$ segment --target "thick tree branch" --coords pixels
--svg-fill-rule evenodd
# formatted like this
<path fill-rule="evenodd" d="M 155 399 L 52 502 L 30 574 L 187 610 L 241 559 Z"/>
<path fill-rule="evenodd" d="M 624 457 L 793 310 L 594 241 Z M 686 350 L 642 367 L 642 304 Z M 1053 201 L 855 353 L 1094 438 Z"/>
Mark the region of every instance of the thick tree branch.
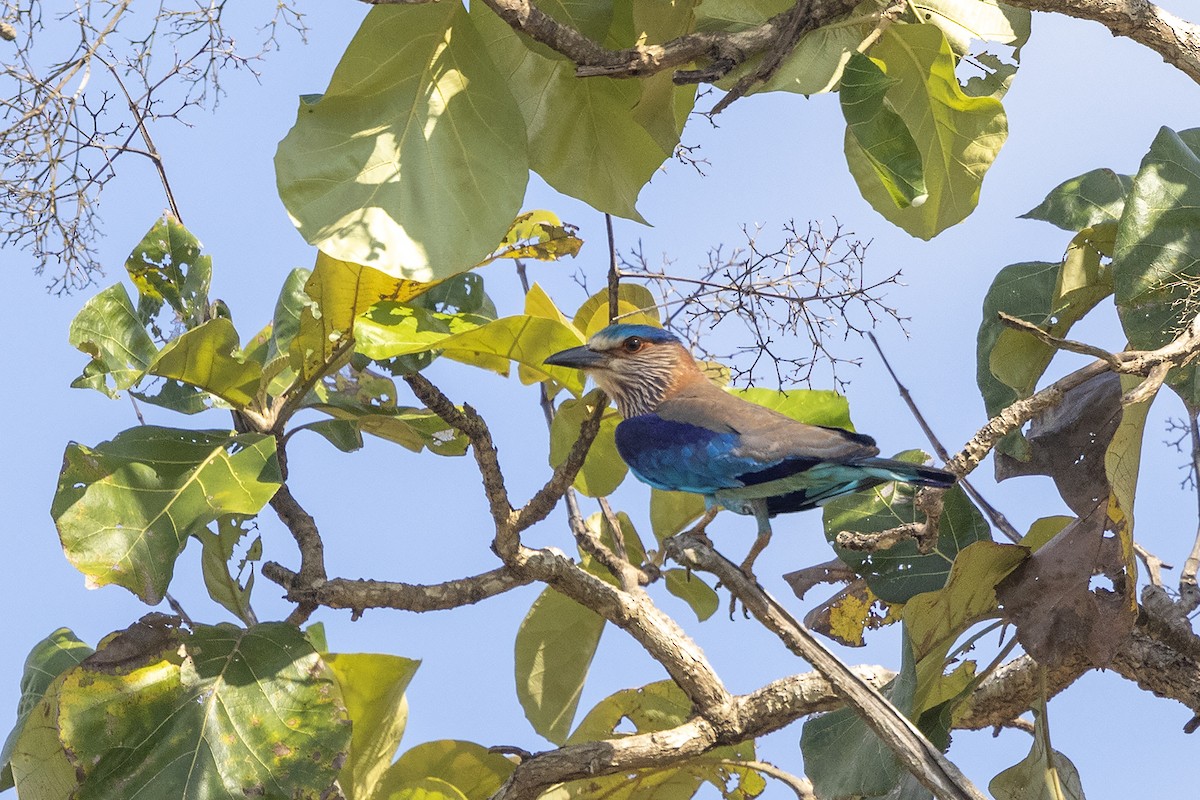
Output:
<path fill-rule="evenodd" d="M 1056 13 L 1097 22 L 1108 28 L 1114 36 L 1127 37 L 1160 55 L 1166 63 L 1176 67 L 1200 84 L 1200 25 L 1184 20 L 1146 0 L 1006 0 L 1009 5 L 1026 8 L 1030 10 Z"/>
<path fill-rule="evenodd" d="M 284 482 L 269 503 L 294 537 L 300 550 L 301 566 L 292 583 L 295 587 L 308 589 L 320 586 L 327 579 L 322 539 L 313 517 L 305 511 L 291 493 L 289 487 Z M 289 623 L 300 625 L 316 610 L 318 604 L 311 600 L 305 600 L 286 618 Z"/>

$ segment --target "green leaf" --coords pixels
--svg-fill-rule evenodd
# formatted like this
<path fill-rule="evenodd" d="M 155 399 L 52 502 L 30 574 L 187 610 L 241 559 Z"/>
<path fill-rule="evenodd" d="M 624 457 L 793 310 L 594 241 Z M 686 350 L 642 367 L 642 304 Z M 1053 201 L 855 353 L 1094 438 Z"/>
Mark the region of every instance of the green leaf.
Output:
<path fill-rule="evenodd" d="M 421 787 L 424 780 L 435 779 L 451 786 L 466 800 L 486 800 L 496 792 L 516 766 L 512 761 L 477 744 L 454 740 L 440 740 L 421 744 L 403 753 L 383 777 L 372 800 L 394 800 L 399 797 L 415 797 L 414 791 Z"/>
<path fill-rule="evenodd" d="M 129 390 L 129 394 L 138 400 L 188 415 L 196 414 L 211 408 L 211 396 L 194 386 L 173 380 L 163 380 L 156 395 L 145 391 Z"/>
<path fill-rule="evenodd" d="M 1023 214 L 1021 218 L 1042 220 L 1068 231 L 1075 232 L 1105 223 L 1115 223 L 1119 221 L 1133 181 L 1132 176 L 1118 174 L 1106 168 L 1091 171 L 1066 181 L 1054 188 L 1038 206 Z"/>
<path fill-rule="evenodd" d="M 846 63 L 842 77 L 840 95 L 841 106 L 848 126 L 848 135 L 853 137 L 876 173 L 876 177 L 899 208 L 923 204 L 928 197 L 923 176 L 921 154 L 903 120 L 885 104 L 884 95 L 896 81 L 885 74 L 882 63 L 855 52 Z"/>
<path fill-rule="evenodd" d="M 1142 161 L 1119 224 L 1112 268 L 1118 312 L 1132 348 L 1153 350 L 1176 338 L 1190 323 L 1200 309 L 1196 288 L 1200 281 L 1200 128 L 1177 133 L 1162 127 Z M 1200 406 L 1200 383 L 1195 365 L 1171 370 L 1166 381 L 1190 407 Z"/>
<path fill-rule="evenodd" d="M 92 357 L 80 376 L 71 383 L 73 388 L 92 388 L 114 398 L 120 392 L 137 384 L 157 352 L 157 348 L 147 332 L 143 321 L 134 308 L 125 287 L 119 283 L 102 291 L 89 300 L 71 322 L 68 337 L 70 344 Z"/>
<path fill-rule="evenodd" d="M 990 97 L 970 97 L 962 91 L 954 72 L 955 58 L 941 30 L 932 24 L 891 25 L 869 52 L 872 59 L 882 63 L 888 76 L 897 82 L 887 89 L 886 101 L 905 124 L 920 150 L 928 198 L 921 206 L 897 207 L 865 152 L 848 129 L 845 141 L 847 162 L 864 198 L 883 216 L 915 237 L 929 239 L 967 217 L 977 204 L 983 178 L 1007 137 L 1007 122 L 1001 102 Z"/>
<path fill-rule="evenodd" d="M 535 210 L 518 215 L 501 241 L 500 248 L 490 255 L 481 265 L 500 258 L 513 259 L 532 259 L 544 261 L 555 261 L 567 256 L 576 257 L 584 242 L 576 236 L 577 226 L 563 223 L 555 213 L 544 210 Z"/>
<path fill-rule="evenodd" d="M 60 676 L 48 684 L 41 699 L 28 715 L 12 749 L 10 766 L 0 776 L 0 787 L 10 782 L 4 778 L 11 774 L 11 784 L 15 786 L 20 797 L 29 800 L 55 800 L 72 796 L 77 786 L 76 771 L 60 738 L 57 722 L 59 705 L 59 691 L 64 677 Z"/>
<path fill-rule="evenodd" d="M 1084 800 L 1084 795 L 1078 771 L 1070 760 L 1063 754 L 1049 747 L 1049 736 L 1044 712 L 1034 710 L 1035 730 L 1031 751 L 1022 761 L 998 774 L 989 783 L 989 790 L 997 800 Z"/>
<path fill-rule="evenodd" d="M 541 46 L 532 46 L 483 4 L 472 4 L 470 15 L 498 72 L 516 99 L 528 136 L 530 167 L 559 192 L 574 197 L 603 212 L 644 222 L 635 205 L 639 192 L 665 160 L 673 154 L 674 144 L 665 148 L 638 120 L 636 110 L 641 100 L 640 82 L 602 77 L 577 79 L 573 63 Z M 563 3 L 552 1 L 539 4 L 539 10 L 603 42 L 612 23 L 611 2 Z M 630 46 L 633 41 L 613 42 L 614 46 Z"/>
<path fill-rule="evenodd" d="M 11 762 L 17 750 L 19 740 L 32 712 L 41 702 L 54 680 L 68 669 L 75 666 L 93 653 L 93 649 L 77 638 L 72 631 L 66 628 L 60 628 L 34 646 L 25 660 L 23 675 L 21 681 L 21 694 L 17 709 L 17 719 L 0 752 L 0 786 L 12 784 Z"/>
<path fill-rule="evenodd" d="M 701 495 L 683 492 L 661 490 L 651 488 L 650 515 L 652 530 L 659 543 L 683 530 L 705 512 L 705 501 Z"/>
<path fill-rule="evenodd" d="M 680 140 L 680 136 L 694 107 L 698 89 L 697 84 L 675 85 L 672 70 L 663 70 L 653 75 L 639 78 L 641 96 L 632 116 L 654 139 L 663 151 L 673 153 Z M 693 7 L 697 0 L 646 0 L 632 4 L 633 37 L 636 41 L 651 44 L 663 43 L 692 32 L 694 25 Z"/>
<path fill-rule="evenodd" d="M 524 123 L 504 76 L 490 60 L 468 14 L 458 1 L 434 4 L 377 6 L 370 11 L 343 55 L 323 96 L 300 104 L 296 124 L 280 144 L 275 160 L 280 195 L 304 238 L 335 258 L 367 265 L 394 276 L 430 282 L 469 269 L 496 247 L 520 208 L 529 174 Z"/>
<path fill-rule="evenodd" d="M 263 374 L 261 366 L 255 361 L 247 358 L 241 352 L 238 334 L 231 321 L 218 316 L 184 333 L 165 346 L 146 370 L 150 373 L 192 385 L 211 393 L 237 408 L 245 408 L 255 401 Z"/>
<path fill-rule="evenodd" d="M 716 591 L 700 578 L 689 570 L 679 569 L 670 569 L 663 572 L 668 591 L 673 595 L 685 601 L 696 614 L 699 621 L 704 621 L 713 615 L 719 606 L 719 598 Z"/>
<path fill-rule="evenodd" d="M 623 482 L 628 472 L 628 468 L 617 451 L 614 437 L 616 428 L 620 421 L 619 415 L 612 409 L 608 409 L 601 420 L 600 429 L 587 454 L 583 465 L 575 479 L 574 486 L 581 492 L 590 497 L 603 497 L 609 495 Z M 579 399 L 567 399 L 559 405 L 551 425 L 549 463 L 552 468 L 556 468 L 565 461 L 580 434 L 583 423 L 591 417 L 602 394 L 598 389 Z"/>
<path fill-rule="evenodd" d="M 542 795 L 543 800 L 636 800 L 648 797 L 664 800 L 685 800 L 692 797 L 705 781 L 712 783 L 728 800 L 750 800 L 766 787 L 760 775 L 737 763 L 755 761 L 753 741 L 736 745 L 714 748 L 706 753 L 665 769 L 629 771 L 613 775 L 569 782 Z M 568 739 L 569 745 L 628 736 L 625 723 L 631 724 L 639 735 L 660 731 L 678 726 L 693 716 L 691 702 L 672 681 L 661 681 L 636 689 L 622 690 L 604 699 L 592 709 Z"/>
<path fill-rule="evenodd" d="M 237 545 L 248 531 L 243 526 L 245 520 L 235 517 L 223 517 L 217 520 L 218 530 L 216 534 L 206 530 L 197 531 L 195 535 L 202 544 L 201 562 L 203 578 L 210 597 L 244 623 L 250 626 L 258 622 L 249 603 L 254 581 L 254 575 L 252 567 L 244 585 L 240 579 L 247 565 L 261 557 L 261 537 L 257 537 L 238 566 L 236 575 L 230 571 L 229 562 Z M 258 551 L 259 557 L 250 558 L 254 550 Z"/>
<path fill-rule="evenodd" d="M 816 795 L 823 798 L 873 797 L 887 794 L 902 782 L 905 771 L 895 755 L 851 708 L 842 708 L 811 719 L 803 725 L 800 743 L 806 773 L 812 782 Z M 907 635 L 903 637 L 900 673 L 881 692 L 903 713 L 911 717 L 913 699 L 917 685 L 915 662 Z"/>
<path fill-rule="evenodd" d="M 384 654 L 356 653 L 352 654 L 323 654 L 323 659 L 338 684 L 352 727 L 349 755 L 340 773 L 340 785 L 347 800 L 368 800 L 376 796 L 377 787 L 381 788 L 384 775 L 389 768 L 406 726 L 408 711 L 404 693 L 419 665 L 420 661 Z"/>
<path fill-rule="evenodd" d="M 813 390 L 791 389 L 786 391 L 757 387 L 742 389 L 733 389 L 731 393 L 749 401 L 766 407 L 808 424 L 854 430 L 849 414 L 849 404 L 845 397 L 831 390 Z"/>
<path fill-rule="evenodd" d="M 473 314 L 447 314 L 428 310 L 414 304 L 384 301 L 374 305 L 369 311 L 354 321 L 356 351 L 376 361 L 381 361 L 436 350 L 441 342 L 454 334 L 471 330 L 492 321 Z"/>
<path fill-rule="evenodd" d="M 176 218 L 168 214 L 156 222 L 126 260 L 125 266 L 141 297 L 139 307 L 147 312 L 147 317 L 155 315 L 165 301 L 190 328 L 207 315 L 208 294 L 211 280 L 211 257 L 202 254 L 200 241 Z"/>
<path fill-rule="evenodd" d="M 584 683 L 605 625 L 604 617 L 547 587 L 537 598 L 519 628 L 515 645 L 515 674 L 518 699 L 535 731 L 557 745 L 565 742 L 575 715 Z"/>
<path fill-rule="evenodd" d="M 350 741 L 350 727 L 334 680 L 297 627 L 281 623 L 264 624 L 245 630 L 228 625 L 195 626 L 191 634 L 170 626 L 161 615 L 152 615 L 111 640 L 92 657 L 65 675 L 59 693 L 58 723 L 60 734 L 79 776 L 78 800 L 123 797 L 236 797 L 249 796 L 317 798 L 333 783 Z"/>
<path fill-rule="evenodd" d="M 189 537 L 225 514 L 255 515 L 274 494 L 281 482 L 273 436 L 215 431 L 187 431 L 141 425 L 93 448 L 75 443 L 68 445 L 51 510 L 68 560 L 96 587 L 116 582 L 152 606 L 161 600 L 173 573 L 174 563 Z"/>
<path fill-rule="evenodd" d="M 990 529 L 986 521 L 958 486 L 946 491 L 938 540 L 933 553 L 921 555 L 914 540 L 903 541 L 887 549 L 872 553 L 835 548 L 839 558 L 863 577 L 877 597 L 888 603 L 903 603 L 918 594 L 943 588 L 959 550 L 974 542 L 990 539 Z M 891 483 L 870 490 L 836 498 L 825 505 L 823 518 L 826 537 L 832 544 L 840 531 L 875 533 L 919 521 L 913 502 L 917 489 L 909 484 Z M 896 455 L 897 459 L 923 464 L 929 457 L 920 451 L 907 451 Z"/>
<path fill-rule="evenodd" d="M 362 427 L 358 419 L 353 418 L 339 419 L 320 420 L 295 427 L 294 431 L 309 430 L 319 435 L 339 450 L 348 453 L 357 451 L 363 447 Z M 336 416 L 338 409 L 332 409 L 332 413 Z"/>
<path fill-rule="evenodd" d="M 945 660 L 956 639 L 974 623 L 996 615 L 998 604 L 995 586 L 1029 556 L 1029 550 L 1025 547 L 988 541 L 978 541 L 961 550 L 953 564 L 945 585 L 942 589 L 917 595 L 904 604 L 903 617 L 913 648 L 919 689 L 913 705 L 915 712 L 920 713 L 949 699 L 946 695 L 954 692 L 937 693 L 944 676 Z"/>
<path fill-rule="evenodd" d="M 646 324 L 661 328 L 661 323 L 654 295 L 644 285 L 631 283 L 621 283 L 618 287 L 618 314 L 621 322 L 633 324 Z M 606 289 L 591 295 L 577 310 L 572 321 L 574 325 L 587 339 L 609 324 L 609 309 L 608 290 Z"/>
<path fill-rule="evenodd" d="M 990 417 L 1015 402 L 1032 394 L 1056 351 L 1028 333 L 1009 328 L 999 318 L 1000 311 L 1031 322 L 1054 336 L 1064 337 L 1073 325 L 1113 291 L 1112 271 L 1102 263 L 1102 256 L 1112 252 L 1113 225 L 1105 224 L 1097 228 L 1086 228 L 1073 239 L 1063 263 L 1027 262 L 1007 266 L 997 274 L 984 299 L 982 320 L 977 337 L 977 382 Z M 1000 450 L 1020 458 L 1027 458 L 1027 443 L 1017 432 L 1001 442 Z"/>

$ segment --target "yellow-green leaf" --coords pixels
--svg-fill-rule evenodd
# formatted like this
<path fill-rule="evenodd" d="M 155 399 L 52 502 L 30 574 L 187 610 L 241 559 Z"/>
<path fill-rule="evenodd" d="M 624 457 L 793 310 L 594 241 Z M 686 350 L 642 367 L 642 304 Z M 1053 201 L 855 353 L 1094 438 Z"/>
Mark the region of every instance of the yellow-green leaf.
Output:
<path fill-rule="evenodd" d="M 615 410 L 610 408 L 601 419 L 600 429 L 573 484 L 579 491 L 590 497 L 602 497 L 610 495 L 623 481 L 629 469 L 616 450 L 614 432 L 621 419 Z M 600 393 L 598 389 L 579 399 L 568 399 L 559 405 L 551 426 L 549 463 L 551 467 L 556 468 L 565 461 L 579 435 L 582 424 L 593 415 Z"/>
<path fill-rule="evenodd" d="M 263 374 L 261 366 L 253 360 L 245 358 L 240 348 L 238 334 L 229 318 L 216 317 L 179 336 L 162 349 L 147 370 L 152 374 L 181 381 L 209 392 L 237 408 L 245 408 L 254 402 Z"/>

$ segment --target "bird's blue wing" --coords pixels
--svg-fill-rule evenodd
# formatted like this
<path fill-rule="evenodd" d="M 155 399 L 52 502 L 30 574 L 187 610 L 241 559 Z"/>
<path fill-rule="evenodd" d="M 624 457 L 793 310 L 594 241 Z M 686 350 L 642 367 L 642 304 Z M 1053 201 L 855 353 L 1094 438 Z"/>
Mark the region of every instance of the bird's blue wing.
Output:
<path fill-rule="evenodd" d="M 628 419 L 619 424 L 616 430 L 616 444 L 621 457 L 640 480 L 660 489 L 683 491 L 709 495 L 719 490 L 745 486 L 742 476 L 774 466 L 736 453 L 740 438 L 737 433 L 716 431 L 687 423 L 664 419 L 654 413 Z"/>

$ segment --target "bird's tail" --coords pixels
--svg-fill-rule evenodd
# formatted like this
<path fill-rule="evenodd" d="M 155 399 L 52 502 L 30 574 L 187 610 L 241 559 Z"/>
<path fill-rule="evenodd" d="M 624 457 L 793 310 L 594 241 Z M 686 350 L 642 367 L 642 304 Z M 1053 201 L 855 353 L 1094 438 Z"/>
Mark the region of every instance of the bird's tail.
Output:
<path fill-rule="evenodd" d="M 864 469 L 867 473 L 884 481 L 899 481 L 919 486 L 945 488 L 954 484 L 958 478 L 953 473 L 939 468 L 920 465 L 888 458 L 869 458 L 855 461 L 854 466 Z"/>

